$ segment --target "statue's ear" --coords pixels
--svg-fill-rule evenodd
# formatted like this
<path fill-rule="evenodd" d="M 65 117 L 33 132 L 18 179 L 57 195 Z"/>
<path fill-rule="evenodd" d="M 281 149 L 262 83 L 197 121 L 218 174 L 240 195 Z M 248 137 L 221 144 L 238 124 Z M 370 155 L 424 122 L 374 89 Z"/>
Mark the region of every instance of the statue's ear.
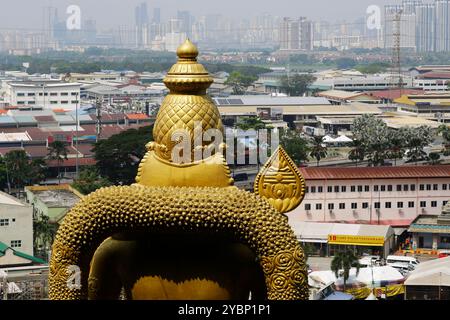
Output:
<path fill-rule="evenodd" d="M 286 213 L 291 211 L 298 207 L 304 199 L 306 183 L 301 173 L 293 161 L 280 145 L 260 171 L 255 180 L 254 191 L 269 202 L 279 213 Z"/>

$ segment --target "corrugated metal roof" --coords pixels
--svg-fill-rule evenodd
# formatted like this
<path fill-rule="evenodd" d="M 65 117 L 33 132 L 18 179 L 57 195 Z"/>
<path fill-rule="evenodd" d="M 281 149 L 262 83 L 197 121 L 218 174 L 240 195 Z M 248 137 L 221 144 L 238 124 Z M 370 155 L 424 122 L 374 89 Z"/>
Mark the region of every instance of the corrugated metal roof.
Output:
<path fill-rule="evenodd" d="M 309 167 L 302 167 L 300 170 L 306 180 L 337 180 L 360 179 L 387 179 L 410 178 L 422 178 L 431 177 L 436 178 L 443 177 L 447 178 L 450 177 L 450 166 L 441 165 L 439 166 L 413 166 L 391 167 L 363 167 L 341 168 Z"/>

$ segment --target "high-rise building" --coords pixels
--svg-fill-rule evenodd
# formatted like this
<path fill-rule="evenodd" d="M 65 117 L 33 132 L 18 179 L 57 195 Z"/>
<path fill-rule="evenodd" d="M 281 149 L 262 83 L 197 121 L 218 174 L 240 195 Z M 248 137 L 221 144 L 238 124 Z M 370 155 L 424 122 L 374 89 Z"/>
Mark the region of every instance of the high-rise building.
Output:
<path fill-rule="evenodd" d="M 180 20 L 180 28 L 181 32 L 186 33 L 188 37 L 191 37 L 192 31 L 192 27 L 194 19 L 192 15 L 191 15 L 189 11 L 178 11 L 177 14 L 177 19 Z"/>
<path fill-rule="evenodd" d="M 434 50 L 435 30 L 434 26 L 435 16 L 435 8 L 434 4 L 421 4 L 417 6 L 415 10 L 416 16 L 416 47 L 418 52 L 430 52 Z"/>
<path fill-rule="evenodd" d="M 313 25 L 312 21 L 308 20 L 304 17 L 300 19 L 300 48 L 303 50 L 309 50 L 307 51 L 313 50 L 313 36 L 314 34 L 313 29 Z"/>
<path fill-rule="evenodd" d="M 152 22 L 156 24 L 161 24 L 161 9 L 159 8 L 154 8 L 153 13 L 153 20 Z"/>
<path fill-rule="evenodd" d="M 137 48 L 141 47 L 149 45 L 149 21 L 147 3 L 143 2 L 135 8 L 135 42 Z"/>
<path fill-rule="evenodd" d="M 446 51 L 450 51 L 450 0 L 436 0 L 435 3 L 435 51 L 440 52 Z"/>
<path fill-rule="evenodd" d="M 300 25 L 298 19 L 293 19 L 286 17 L 281 21 L 280 32 L 280 50 L 296 50 L 300 49 Z"/>
<path fill-rule="evenodd" d="M 408 5 L 407 9 L 402 5 L 389 5 L 385 6 L 385 48 L 393 48 L 395 43 L 395 33 L 397 32 L 398 28 L 397 24 L 400 23 L 400 47 L 403 48 L 416 50 L 416 19 L 415 8 L 413 12 L 409 5 L 409 1 L 405 1 Z M 398 20 L 398 15 L 401 17 Z"/>

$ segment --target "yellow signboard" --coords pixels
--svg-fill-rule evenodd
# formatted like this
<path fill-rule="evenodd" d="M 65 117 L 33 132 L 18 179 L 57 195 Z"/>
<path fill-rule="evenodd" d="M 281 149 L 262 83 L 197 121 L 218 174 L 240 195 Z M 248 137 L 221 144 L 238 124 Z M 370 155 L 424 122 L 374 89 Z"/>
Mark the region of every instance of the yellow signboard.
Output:
<path fill-rule="evenodd" d="M 328 243 L 331 244 L 347 245 L 366 246 L 384 246 L 385 238 L 381 236 L 365 236 L 345 235 L 329 235 L 328 238 Z"/>

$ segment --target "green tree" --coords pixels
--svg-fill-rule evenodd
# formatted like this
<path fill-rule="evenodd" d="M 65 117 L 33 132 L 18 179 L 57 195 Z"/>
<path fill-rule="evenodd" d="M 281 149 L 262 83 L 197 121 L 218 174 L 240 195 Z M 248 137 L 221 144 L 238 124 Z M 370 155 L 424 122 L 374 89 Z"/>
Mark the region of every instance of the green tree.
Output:
<path fill-rule="evenodd" d="M 316 159 L 317 163 L 317 167 L 319 167 L 320 160 L 327 157 L 328 151 L 328 150 L 326 146 L 323 142 L 323 136 L 314 136 L 312 142 L 310 156 Z"/>
<path fill-rule="evenodd" d="M 384 121 L 372 115 L 364 115 L 355 119 L 352 126 L 352 129 L 355 139 L 361 142 L 362 148 L 365 150 L 370 166 L 380 166 L 384 165 L 385 161 L 388 157 L 388 152 L 390 145 L 390 133 L 387 126 Z"/>
<path fill-rule="evenodd" d="M 107 187 L 112 184 L 105 178 L 100 176 L 98 169 L 95 167 L 87 167 L 81 171 L 79 177 L 73 182 L 72 186 L 80 192 L 85 195 L 87 195 L 103 187 Z"/>
<path fill-rule="evenodd" d="M 241 74 L 240 72 L 235 71 L 230 74 L 230 75 L 224 84 L 232 86 L 233 90 L 233 93 L 237 95 L 241 95 L 245 93 L 247 89 L 251 84 L 257 80 L 257 77 L 253 76 L 249 76 Z"/>
<path fill-rule="evenodd" d="M 43 259 L 48 260 L 47 250 L 51 248 L 59 226 L 55 223 L 50 222 L 49 217 L 43 214 L 37 214 L 33 220 L 33 237 L 34 251 L 37 256 Z"/>
<path fill-rule="evenodd" d="M 429 158 L 430 160 L 432 165 L 436 165 L 440 163 L 441 155 L 439 153 L 433 152 L 435 153 L 431 153 L 429 154 Z"/>
<path fill-rule="evenodd" d="M 445 156 L 446 156 L 450 155 L 450 128 L 448 125 L 444 124 L 442 124 L 438 129 L 438 134 L 441 135 L 444 140 L 444 144 L 445 144 L 443 152 Z"/>
<path fill-rule="evenodd" d="M 245 131 L 248 130 L 252 129 L 257 130 L 265 129 L 266 128 L 266 124 L 258 117 L 253 116 L 251 117 L 246 117 L 236 124 L 237 128 Z"/>
<path fill-rule="evenodd" d="M 97 161 L 97 167 L 101 175 L 109 180 L 112 184 L 119 185 L 128 185 L 134 183 L 138 168 L 139 163 L 147 151 L 145 145 L 153 140 L 152 134 L 153 126 L 147 126 L 136 129 L 132 129 L 113 136 L 108 139 L 97 142 L 93 150 Z"/>
<path fill-rule="evenodd" d="M 45 179 L 45 175 L 46 169 L 45 162 L 39 159 L 31 160 L 24 150 L 14 150 L 7 153 L 2 160 L 2 164 L 1 167 L 3 171 L 3 177 L 0 181 L 5 181 L 7 185 L 8 177 L 11 187 L 17 189 L 23 188 L 26 184 L 31 185 L 39 182 Z"/>
<path fill-rule="evenodd" d="M 406 146 L 408 150 L 406 154 L 408 161 L 416 163 L 421 160 L 425 160 L 428 158 L 426 153 L 424 149 L 433 141 L 434 137 L 432 128 L 428 126 L 421 126 L 416 128 L 405 128 L 405 140 Z"/>
<path fill-rule="evenodd" d="M 349 153 L 348 156 L 349 160 L 357 162 L 356 163 L 356 167 L 358 167 L 358 162 L 360 162 L 364 161 L 365 156 L 366 152 L 364 147 L 360 140 L 355 139 L 352 143 L 352 148 Z"/>
<path fill-rule="evenodd" d="M 405 138 L 406 130 L 405 128 L 401 128 L 398 130 L 389 130 L 390 134 L 389 146 L 388 153 L 387 152 L 388 159 L 394 160 L 394 165 L 397 165 L 397 159 L 402 159 L 404 155 L 405 151 Z"/>
<path fill-rule="evenodd" d="M 295 74 L 289 77 L 284 75 L 280 80 L 281 90 L 291 96 L 303 96 L 309 90 L 309 86 L 317 79 L 313 75 L 309 74 Z"/>
<path fill-rule="evenodd" d="M 344 251 L 338 252 L 334 257 L 331 262 L 331 269 L 335 274 L 336 278 L 343 277 L 344 287 L 344 292 L 346 289 L 346 284 L 349 277 L 351 268 L 355 267 L 357 276 L 359 274 L 360 266 L 358 258 L 352 250 L 348 249 Z"/>
<path fill-rule="evenodd" d="M 48 160 L 57 162 L 58 177 L 59 185 L 61 181 L 61 166 L 64 162 L 64 160 L 67 160 L 68 151 L 66 143 L 61 141 L 55 141 L 51 143 L 50 143 L 48 147 L 47 161 Z"/>
<path fill-rule="evenodd" d="M 308 145 L 308 141 L 295 131 L 291 130 L 282 130 L 280 136 L 280 143 L 283 147 L 287 153 L 298 166 L 304 163 L 308 160 L 308 153 L 309 149 Z"/>

